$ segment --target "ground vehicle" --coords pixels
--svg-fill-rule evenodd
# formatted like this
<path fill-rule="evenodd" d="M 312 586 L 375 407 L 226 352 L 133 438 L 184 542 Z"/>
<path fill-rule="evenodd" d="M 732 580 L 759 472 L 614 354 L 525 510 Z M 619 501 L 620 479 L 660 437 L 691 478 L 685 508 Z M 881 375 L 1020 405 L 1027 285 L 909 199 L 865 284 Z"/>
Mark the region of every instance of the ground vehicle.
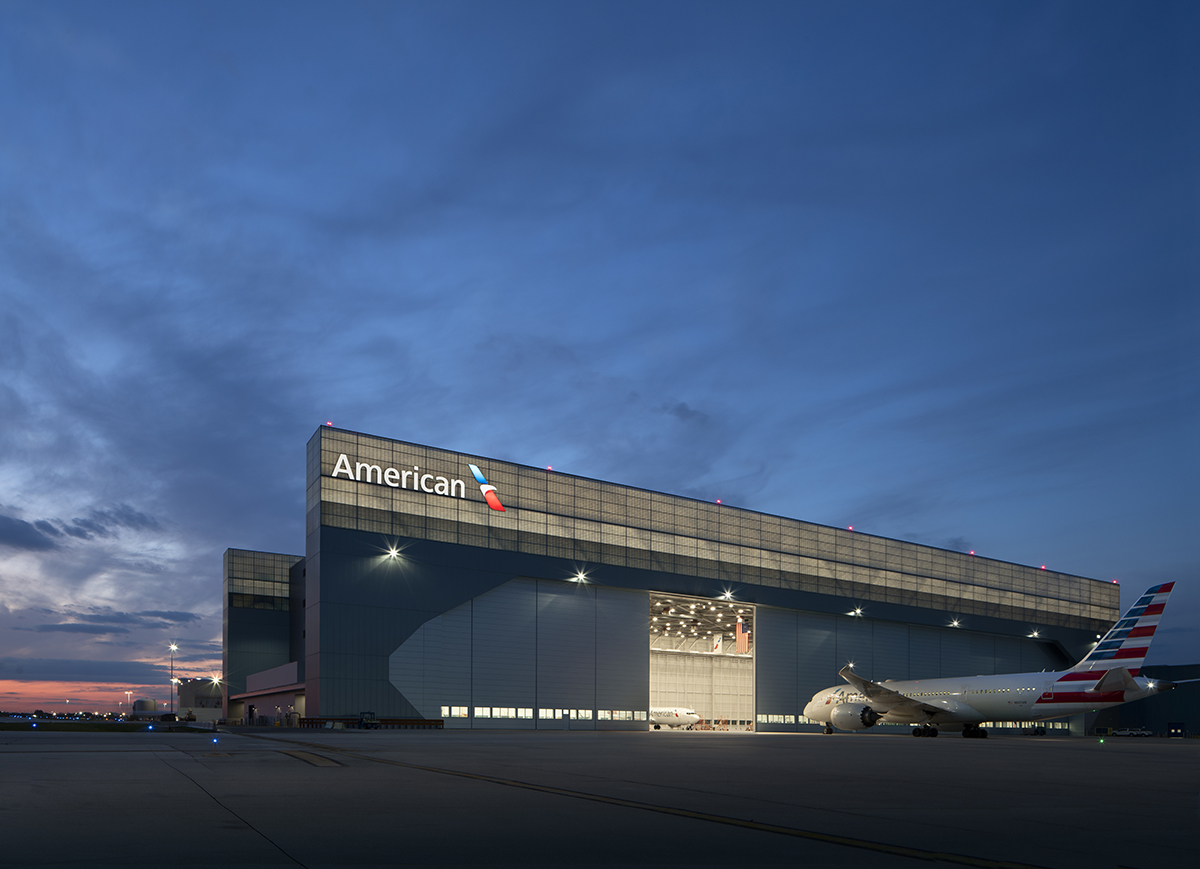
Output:
<path fill-rule="evenodd" d="M 1112 731 L 1112 736 L 1144 736 L 1148 737 L 1153 735 L 1151 731 L 1140 727 L 1127 728 L 1119 728 Z"/>

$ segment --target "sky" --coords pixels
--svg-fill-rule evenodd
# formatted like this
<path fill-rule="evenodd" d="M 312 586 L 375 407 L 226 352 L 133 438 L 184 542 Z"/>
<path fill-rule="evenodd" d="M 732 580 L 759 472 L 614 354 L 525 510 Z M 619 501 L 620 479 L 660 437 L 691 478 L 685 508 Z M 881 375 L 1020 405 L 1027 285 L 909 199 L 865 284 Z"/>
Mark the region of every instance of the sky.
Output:
<path fill-rule="evenodd" d="M 220 673 L 221 553 L 230 547 L 303 554 L 304 444 L 321 423 L 431 445 L 1037 566 L 1121 584 L 1126 606 L 1152 583 L 1179 582 L 1146 664 L 1200 663 L 1200 114 L 1200 8 L 1188 3 L 1036 2 L 602 2 L 0 2 L 0 709 L 118 709 L 128 691 L 167 702 L 170 641 L 177 676 Z"/>

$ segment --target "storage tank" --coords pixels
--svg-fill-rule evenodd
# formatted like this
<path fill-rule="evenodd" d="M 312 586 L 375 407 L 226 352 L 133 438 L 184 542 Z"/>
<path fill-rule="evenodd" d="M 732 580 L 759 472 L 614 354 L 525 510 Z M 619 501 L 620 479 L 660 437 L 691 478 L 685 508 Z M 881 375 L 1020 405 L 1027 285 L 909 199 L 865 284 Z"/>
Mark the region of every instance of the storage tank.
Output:
<path fill-rule="evenodd" d="M 157 701 L 153 699 L 139 699 L 134 701 L 133 710 L 135 712 L 155 712 L 157 709 Z"/>

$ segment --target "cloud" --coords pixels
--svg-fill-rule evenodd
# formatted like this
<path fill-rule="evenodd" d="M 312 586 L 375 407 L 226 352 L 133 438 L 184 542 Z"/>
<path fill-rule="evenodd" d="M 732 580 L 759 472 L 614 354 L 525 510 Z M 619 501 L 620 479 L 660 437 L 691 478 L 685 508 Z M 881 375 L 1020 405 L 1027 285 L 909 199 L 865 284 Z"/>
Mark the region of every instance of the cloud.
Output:
<path fill-rule="evenodd" d="M 60 623 L 58 624 L 45 624 L 37 625 L 31 628 L 17 627 L 12 628 L 16 630 L 31 631 L 41 633 L 55 632 L 99 635 L 106 634 L 126 634 L 130 632 L 126 627 L 98 625 L 78 623 Z"/>
<path fill-rule="evenodd" d="M 62 614 L 67 617 L 72 617 L 84 622 L 95 624 L 123 625 L 154 628 L 175 624 L 182 624 L 200 620 L 201 616 L 195 613 L 183 611 L 153 611 L 127 612 L 104 611 L 100 612 L 75 613 L 67 612 Z"/>
<path fill-rule="evenodd" d="M 0 545 L 18 549 L 42 551 L 56 548 L 57 544 L 39 527 L 40 523 L 32 524 L 23 520 L 0 514 Z"/>
<path fill-rule="evenodd" d="M 163 679 L 169 668 L 163 665 L 133 661 L 1 657 L 0 662 L 0 679 L 19 681 L 42 681 L 61 680 L 98 682 L 121 681 L 137 684 L 152 684 Z"/>
<path fill-rule="evenodd" d="M 74 518 L 70 520 L 57 520 L 58 528 L 45 519 L 34 524 L 39 528 L 57 536 L 61 533 L 80 539 L 90 540 L 96 537 L 110 537 L 118 533 L 120 529 L 129 529 L 137 531 L 161 531 L 162 526 L 159 520 L 126 504 L 120 504 L 106 509 L 93 508 L 87 516 Z"/>
<path fill-rule="evenodd" d="M 144 611 L 134 614 L 137 616 L 156 618 L 175 623 L 184 623 L 201 620 L 201 616 L 195 613 L 178 611 Z"/>

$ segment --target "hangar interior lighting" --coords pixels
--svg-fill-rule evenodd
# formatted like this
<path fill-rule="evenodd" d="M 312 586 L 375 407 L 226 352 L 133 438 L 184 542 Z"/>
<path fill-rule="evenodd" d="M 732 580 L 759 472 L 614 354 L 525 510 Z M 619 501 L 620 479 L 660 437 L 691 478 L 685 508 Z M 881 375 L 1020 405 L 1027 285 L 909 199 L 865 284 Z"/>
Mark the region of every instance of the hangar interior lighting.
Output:
<path fill-rule="evenodd" d="M 745 644 L 753 629 L 754 612 L 752 607 L 737 608 L 732 603 L 720 608 L 703 599 L 683 600 L 652 595 L 650 602 L 650 629 L 652 650 L 701 654 L 748 654 L 748 650 L 741 653 L 737 652 L 739 627 Z M 720 636 L 723 647 L 718 653 L 713 646 Z"/>
<path fill-rule="evenodd" d="M 956 628 L 961 627 L 959 619 L 953 619 L 950 623 L 950 627 Z"/>

